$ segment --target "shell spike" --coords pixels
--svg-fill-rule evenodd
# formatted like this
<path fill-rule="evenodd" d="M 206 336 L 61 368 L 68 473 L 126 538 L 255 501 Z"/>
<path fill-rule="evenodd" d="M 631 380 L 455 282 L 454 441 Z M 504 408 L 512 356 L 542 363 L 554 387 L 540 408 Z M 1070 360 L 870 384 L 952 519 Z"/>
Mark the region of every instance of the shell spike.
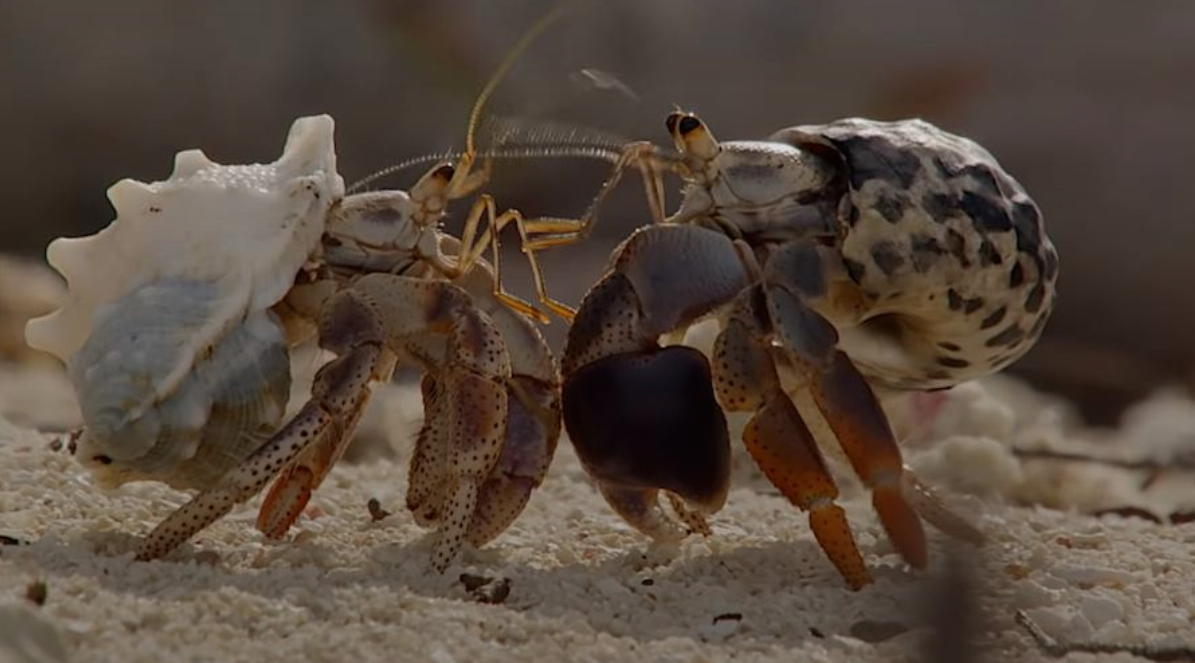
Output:
<path fill-rule="evenodd" d="M 217 166 L 217 164 L 209 159 L 203 151 L 198 149 L 193 149 L 180 152 L 176 154 L 174 165 L 174 170 L 171 177 L 173 179 L 179 179 L 189 177 L 205 169 Z"/>
<path fill-rule="evenodd" d="M 153 193 L 152 189 L 145 183 L 130 179 L 122 179 L 108 189 L 107 196 L 119 216 L 126 211 L 138 210 L 148 205 Z M 176 175 L 178 169 L 176 164 Z"/>
<path fill-rule="evenodd" d="M 325 115 L 298 119 L 290 130 L 282 156 L 270 164 L 218 165 L 196 148 L 176 155 L 174 173 L 168 180 L 150 183 L 127 179 L 119 181 L 107 191 L 118 218 L 106 228 L 89 237 L 54 241 L 47 253 L 50 264 L 66 278 L 70 292 L 61 311 L 28 324 L 26 340 L 33 347 L 50 352 L 68 364 L 90 336 L 102 307 L 164 282 L 206 284 L 215 289 L 209 317 L 178 342 L 179 368 L 154 375 L 158 379 L 183 373 L 196 354 L 239 320 L 277 304 L 293 286 L 295 275 L 318 249 L 328 210 L 344 193 L 344 182 L 336 170 L 332 117 Z"/>
<path fill-rule="evenodd" d="M 318 171 L 329 173 L 335 172 L 334 131 L 334 120 L 329 114 L 300 118 L 294 122 L 288 134 L 283 153 L 277 164 L 278 170 L 299 173 L 310 173 Z"/>

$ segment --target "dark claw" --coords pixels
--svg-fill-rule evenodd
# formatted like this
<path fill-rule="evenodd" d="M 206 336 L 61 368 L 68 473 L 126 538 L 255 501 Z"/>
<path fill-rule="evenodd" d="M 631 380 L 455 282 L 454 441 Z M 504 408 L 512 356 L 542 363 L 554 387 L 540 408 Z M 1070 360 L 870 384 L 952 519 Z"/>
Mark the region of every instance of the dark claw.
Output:
<path fill-rule="evenodd" d="M 708 359 L 698 351 L 684 346 L 672 346 L 650 351 L 603 358 L 576 371 L 563 383 L 563 420 L 575 449 L 589 472 L 605 485 L 634 489 L 665 489 L 693 502 L 708 503 L 723 497 L 729 472 L 730 456 L 727 423 L 713 393 Z"/>

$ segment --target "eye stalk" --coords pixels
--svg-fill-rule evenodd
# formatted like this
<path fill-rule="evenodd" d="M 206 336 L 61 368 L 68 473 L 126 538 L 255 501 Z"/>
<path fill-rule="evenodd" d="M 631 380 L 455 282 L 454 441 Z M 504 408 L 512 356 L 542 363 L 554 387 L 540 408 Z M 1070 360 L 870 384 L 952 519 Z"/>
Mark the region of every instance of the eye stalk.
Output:
<path fill-rule="evenodd" d="M 425 225 L 438 222 L 445 208 L 452 184 L 457 171 L 454 165 L 446 162 L 435 166 L 420 178 L 410 190 L 410 198 L 420 210 L 413 219 L 418 225 Z"/>
<path fill-rule="evenodd" d="M 666 129 L 671 136 L 675 136 L 677 132 L 677 127 L 680 120 L 686 114 L 679 112 L 675 112 L 668 115 L 665 122 Z"/>
<path fill-rule="evenodd" d="M 695 157 L 703 161 L 712 160 L 720 150 L 718 143 L 708 128 L 694 113 L 686 112 L 674 112 L 667 117 L 665 124 L 678 150 L 687 156 Z"/>

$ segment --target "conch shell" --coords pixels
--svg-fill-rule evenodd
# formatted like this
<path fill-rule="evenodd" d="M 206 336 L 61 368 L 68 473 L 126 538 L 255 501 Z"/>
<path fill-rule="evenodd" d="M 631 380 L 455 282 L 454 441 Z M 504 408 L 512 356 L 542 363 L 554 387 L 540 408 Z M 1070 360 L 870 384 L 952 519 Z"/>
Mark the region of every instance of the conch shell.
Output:
<path fill-rule="evenodd" d="M 343 179 L 336 172 L 331 116 L 301 118 L 292 125 L 282 156 L 272 164 L 220 165 L 196 149 L 178 153 L 170 179 L 150 184 L 125 179 L 107 191 L 118 217 L 105 229 L 89 237 L 55 240 L 48 249 L 48 262 L 68 280 L 67 302 L 60 310 L 28 323 L 25 336 L 32 347 L 50 352 L 67 364 L 86 424 L 78 453 L 113 485 L 137 478 L 159 479 L 180 487 L 193 487 L 213 479 L 260 444 L 278 424 L 284 410 L 290 379 L 285 337 L 271 308 L 286 296 L 303 264 L 317 255 L 329 208 L 344 195 Z"/>

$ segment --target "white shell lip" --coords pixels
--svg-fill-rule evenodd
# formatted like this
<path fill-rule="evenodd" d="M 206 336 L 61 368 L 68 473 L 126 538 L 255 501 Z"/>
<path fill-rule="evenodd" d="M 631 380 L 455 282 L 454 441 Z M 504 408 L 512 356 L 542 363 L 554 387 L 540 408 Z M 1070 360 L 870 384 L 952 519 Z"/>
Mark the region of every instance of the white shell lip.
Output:
<path fill-rule="evenodd" d="M 344 180 L 336 171 L 333 119 L 327 114 L 300 118 L 292 124 L 281 158 L 269 164 L 223 165 L 213 162 L 200 149 L 178 152 L 170 179 L 149 184 L 130 179 L 120 180 L 107 191 L 118 216 L 97 234 L 80 238 L 59 238 L 49 245 L 46 259 L 69 283 L 66 304 L 56 312 L 28 322 L 25 337 L 30 346 L 53 354 L 68 364 L 90 334 L 97 309 L 146 284 L 174 277 L 219 283 L 225 294 L 223 315 L 215 316 L 210 329 L 196 331 L 195 349 L 218 339 L 225 326 L 252 311 L 267 309 L 285 297 L 297 273 L 318 248 L 329 207 L 344 195 Z M 179 376 L 164 376 L 169 383 Z"/>

